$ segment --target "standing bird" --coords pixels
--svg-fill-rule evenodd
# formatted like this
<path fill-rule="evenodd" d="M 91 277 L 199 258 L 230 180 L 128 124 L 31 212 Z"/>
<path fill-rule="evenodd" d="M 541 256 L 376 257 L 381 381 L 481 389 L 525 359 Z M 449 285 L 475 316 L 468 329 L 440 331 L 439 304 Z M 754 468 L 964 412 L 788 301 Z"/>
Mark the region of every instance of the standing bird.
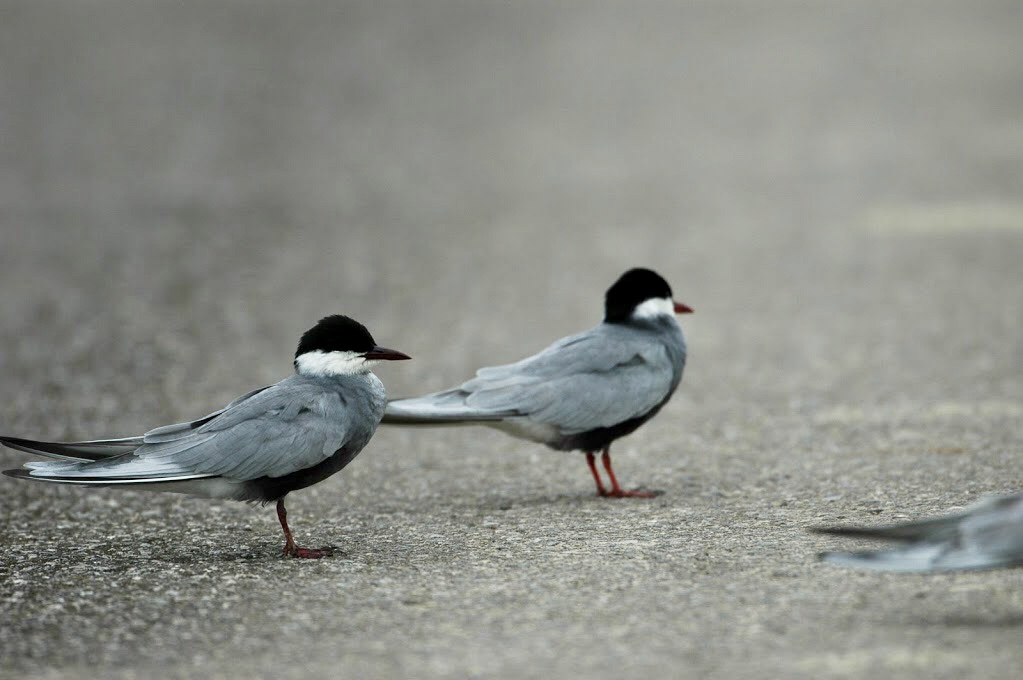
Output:
<path fill-rule="evenodd" d="M 637 268 L 625 272 L 606 292 L 604 321 L 590 330 L 561 339 L 539 353 L 512 364 L 480 369 L 474 378 L 452 389 L 415 398 L 391 400 L 387 405 L 383 423 L 410 425 L 482 424 L 562 451 L 583 450 L 600 497 L 655 497 L 656 493 L 638 490 L 621 489 L 611 466 L 610 443 L 632 432 L 656 414 L 672 395 L 681 379 L 686 356 L 686 344 L 675 314 L 693 312 L 690 307 L 674 301 L 668 283 L 652 270 Z M 595 453 L 602 450 L 602 461 L 612 488 L 607 491 L 595 466 Z"/>
<path fill-rule="evenodd" d="M 194 421 L 160 427 L 136 437 L 68 443 L 44 442 L 1 436 L 0 443 L 14 449 L 61 459 L 57 462 L 27 462 L 26 469 L 4 470 L 7 476 L 46 482 L 186 493 L 196 496 L 265 503 L 276 501 L 277 513 L 285 538 L 284 555 L 301 558 L 321 558 L 331 550 L 297 547 L 287 523 L 284 499 L 289 492 L 316 484 L 346 467 L 369 441 L 382 418 L 386 399 L 383 384 L 370 370 L 377 361 L 410 359 L 402 352 L 377 346 L 368 329 L 347 316 L 335 315 L 324 318 L 302 336 L 294 358 L 295 374 L 275 384 L 245 394 L 218 411 Z"/>
<path fill-rule="evenodd" d="M 820 555 L 822 560 L 830 563 L 879 570 L 909 572 L 929 572 L 982 569 L 1023 565 L 1023 493 L 985 498 L 957 514 L 874 528 L 840 527 L 822 527 L 810 529 L 816 533 L 900 541 L 906 544 L 892 549 L 849 553 L 827 552 Z"/>

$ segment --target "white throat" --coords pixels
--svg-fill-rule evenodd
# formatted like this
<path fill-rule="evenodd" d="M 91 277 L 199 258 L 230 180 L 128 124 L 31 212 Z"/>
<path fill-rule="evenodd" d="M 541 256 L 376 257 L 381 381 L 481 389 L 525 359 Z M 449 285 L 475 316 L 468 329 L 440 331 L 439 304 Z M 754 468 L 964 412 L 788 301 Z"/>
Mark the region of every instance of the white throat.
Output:
<path fill-rule="evenodd" d="M 368 361 L 361 353 L 350 351 L 337 351 L 325 352 L 316 350 L 300 354 L 295 360 L 295 365 L 297 372 L 303 375 L 324 377 L 328 376 L 351 375 L 368 373 L 376 361 Z"/>
<path fill-rule="evenodd" d="M 632 317 L 636 319 L 650 319 L 661 316 L 674 316 L 674 301 L 670 298 L 651 298 L 636 306 L 632 313 Z"/>

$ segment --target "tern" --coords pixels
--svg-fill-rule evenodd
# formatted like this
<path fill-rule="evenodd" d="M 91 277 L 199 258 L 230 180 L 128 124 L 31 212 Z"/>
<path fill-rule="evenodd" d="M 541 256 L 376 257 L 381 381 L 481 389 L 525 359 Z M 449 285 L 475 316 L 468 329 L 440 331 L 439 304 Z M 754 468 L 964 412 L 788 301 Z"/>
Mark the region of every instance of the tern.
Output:
<path fill-rule="evenodd" d="M 455 388 L 418 397 L 392 400 L 387 404 L 383 424 L 414 425 L 479 424 L 562 451 L 582 450 L 601 497 L 655 497 L 656 492 L 622 489 L 614 473 L 610 455 L 611 442 L 636 430 L 662 408 L 680 384 L 686 357 L 686 342 L 675 315 L 692 312 L 691 308 L 674 300 L 670 286 L 660 275 L 648 269 L 638 268 L 625 272 L 606 292 L 604 320 L 594 328 L 559 340 L 537 354 L 512 364 L 479 369 L 475 377 Z M 594 461 L 600 451 L 611 489 L 605 488 Z"/>
<path fill-rule="evenodd" d="M 385 388 L 370 368 L 379 361 L 410 359 L 406 354 L 377 345 L 367 328 L 347 316 L 337 315 L 325 317 L 301 337 L 294 359 L 295 373 L 278 383 L 244 394 L 222 409 L 194 421 L 160 427 L 134 437 L 65 443 L 37 441 L 0 435 L 0 443 L 15 449 L 59 460 L 27 463 L 24 469 L 4 470 L 4 474 L 16 478 L 63 484 L 185 493 L 196 496 L 266 503 L 274 502 L 285 539 L 284 555 L 301 558 L 320 558 L 330 553 L 330 548 L 312 549 L 297 546 L 287 523 L 284 499 L 289 492 L 311 486 L 342 470 L 366 446 L 379 424 L 385 408 Z"/>

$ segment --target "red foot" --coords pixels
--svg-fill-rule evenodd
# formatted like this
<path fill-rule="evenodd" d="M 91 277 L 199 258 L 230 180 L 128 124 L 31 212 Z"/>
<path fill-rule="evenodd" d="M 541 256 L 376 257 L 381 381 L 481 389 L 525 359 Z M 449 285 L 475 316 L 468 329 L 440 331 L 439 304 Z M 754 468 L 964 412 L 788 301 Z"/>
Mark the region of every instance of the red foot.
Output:
<path fill-rule="evenodd" d="M 618 489 L 608 492 L 598 493 L 599 496 L 609 498 L 655 498 L 663 494 L 663 491 L 629 490 Z"/>
<path fill-rule="evenodd" d="M 319 559 L 333 554 L 335 548 L 327 547 L 317 549 L 303 548 L 296 545 L 287 522 L 287 513 L 284 504 L 284 499 L 282 498 L 277 501 L 277 510 L 278 516 L 286 541 L 283 551 L 284 556 L 307 559 Z"/>
<path fill-rule="evenodd" d="M 292 545 L 293 546 L 286 545 L 283 551 L 283 555 L 291 557 L 306 559 L 318 559 L 332 555 L 334 552 L 334 548 L 326 547 L 317 549 L 305 548 Z"/>

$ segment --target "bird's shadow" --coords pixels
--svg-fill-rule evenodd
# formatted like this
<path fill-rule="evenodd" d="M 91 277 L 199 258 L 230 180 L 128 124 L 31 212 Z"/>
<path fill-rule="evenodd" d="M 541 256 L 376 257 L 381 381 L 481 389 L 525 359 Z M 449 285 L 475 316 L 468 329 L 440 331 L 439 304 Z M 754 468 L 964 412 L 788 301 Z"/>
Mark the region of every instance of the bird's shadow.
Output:
<path fill-rule="evenodd" d="M 263 544 L 243 545 L 221 548 L 219 547 L 213 550 L 189 547 L 157 554 L 143 554 L 137 559 L 152 563 L 157 562 L 194 565 L 203 564 L 257 563 L 262 564 L 285 563 L 310 564 L 330 560 L 346 559 L 350 557 L 349 552 L 335 545 L 315 546 L 306 546 L 327 552 L 321 558 L 300 558 L 284 555 L 281 544 Z"/>
<path fill-rule="evenodd" d="M 226 542 L 212 546 L 187 542 L 166 542 L 158 539 L 153 541 L 139 540 L 129 545 L 120 542 L 102 545 L 95 545 L 66 552 L 61 557 L 62 561 L 69 564 L 91 564 L 95 570 L 106 572 L 115 572 L 142 565 L 170 564 L 185 565 L 221 565 L 239 563 L 262 564 L 279 563 L 314 563 L 323 559 L 343 559 L 349 556 L 348 550 L 332 545 L 314 547 L 329 550 L 328 554 L 319 559 L 295 558 L 283 554 L 283 543 L 256 540 L 250 543 L 240 540 L 234 543 Z"/>
<path fill-rule="evenodd" d="M 958 614 L 952 614 L 938 618 L 921 618 L 914 621 L 915 625 L 926 627 L 959 628 L 987 628 L 994 629 L 1023 627 L 1023 612 L 1007 612 L 986 617 L 980 615 Z"/>
<path fill-rule="evenodd" d="M 576 506 L 598 504 L 606 504 L 610 505 L 621 504 L 640 503 L 659 500 L 666 495 L 666 491 L 642 488 L 637 490 L 655 494 L 655 498 L 628 497 L 624 498 L 602 497 L 593 492 L 564 493 L 528 495 L 510 495 L 490 496 L 469 501 L 462 504 L 476 509 L 488 511 L 506 511 L 518 508 L 525 508 L 545 506 Z"/>

